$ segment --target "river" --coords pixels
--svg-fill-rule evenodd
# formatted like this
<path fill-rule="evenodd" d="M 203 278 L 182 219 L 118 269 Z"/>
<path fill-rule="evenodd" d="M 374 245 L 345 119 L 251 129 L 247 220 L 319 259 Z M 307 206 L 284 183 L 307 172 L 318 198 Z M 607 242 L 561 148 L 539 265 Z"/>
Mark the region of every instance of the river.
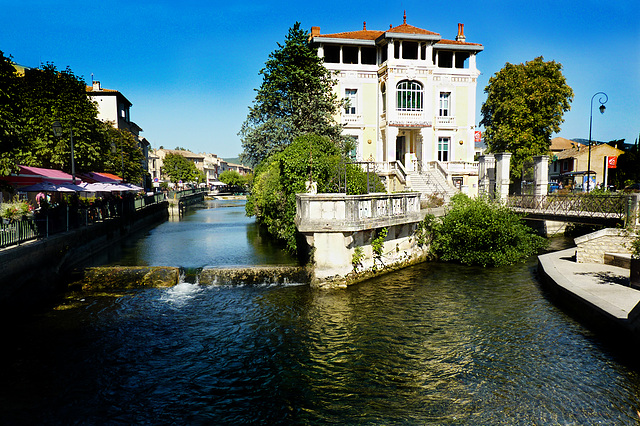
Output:
<path fill-rule="evenodd" d="M 148 289 L 111 293 L 70 295 L 60 306 L 16 324 L 7 324 L 2 352 L 0 412 L 0 424 L 382 424 L 521 425 L 544 424 L 581 425 L 599 424 L 616 425 L 637 424 L 640 405 L 640 378 L 637 367 L 550 302 L 535 277 L 535 257 L 523 265 L 493 269 L 472 268 L 440 263 L 426 263 L 379 277 L 343 290 L 315 291 L 304 285 L 241 286 L 224 284 L 209 287 L 186 281 L 171 289 Z M 243 205 L 209 201 L 207 207 L 188 214 L 182 222 L 166 222 L 122 248 L 122 263 L 166 264 L 195 268 L 220 265 L 294 262 L 261 240 L 252 221 L 239 214 Z M 173 246 L 158 249 L 159 242 Z M 191 234 L 199 228 L 202 238 Z"/>

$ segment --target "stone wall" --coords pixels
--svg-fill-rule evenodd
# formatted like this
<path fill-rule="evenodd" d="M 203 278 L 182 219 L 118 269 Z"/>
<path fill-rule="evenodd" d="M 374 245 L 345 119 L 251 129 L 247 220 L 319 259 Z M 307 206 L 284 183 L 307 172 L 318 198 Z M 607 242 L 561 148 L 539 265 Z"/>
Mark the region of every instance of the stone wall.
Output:
<path fill-rule="evenodd" d="M 624 229 L 607 228 L 573 239 L 577 247 L 576 254 L 576 263 L 604 263 L 604 253 L 614 253 L 631 254 L 630 245 L 634 234 Z"/>
<path fill-rule="evenodd" d="M 68 274 L 76 267 L 85 263 L 114 244 L 118 243 L 132 234 L 165 221 L 168 217 L 168 202 L 162 202 L 144 208 L 125 218 L 113 218 L 87 226 L 0 251 L 0 315 L 9 315 L 36 309 L 49 301 L 58 293 L 66 288 Z"/>
<path fill-rule="evenodd" d="M 373 273 L 391 270 L 400 266 L 424 260 L 427 256 L 428 248 L 419 245 L 415 237 L 415 232 L 419 223 L 423 220 L 425 213 L 420 210 L 420 193 L 397 193 L 395 194 L 373 194 L 350 196 L 343 194 L 297 194 L 297 203 L 296 226 L 305 237 L 308 246 L 312 248 L 314 273 L 311 284 L 316 287 L 343 287 Z M 383 228 L 387 228 L 387 235 L 383 243 L 383 254 L 379 258 L 374 255 L 372 242 Z M 361 254 L 358 265 L 353 264 L 354 257 L 358 252 Z"/>

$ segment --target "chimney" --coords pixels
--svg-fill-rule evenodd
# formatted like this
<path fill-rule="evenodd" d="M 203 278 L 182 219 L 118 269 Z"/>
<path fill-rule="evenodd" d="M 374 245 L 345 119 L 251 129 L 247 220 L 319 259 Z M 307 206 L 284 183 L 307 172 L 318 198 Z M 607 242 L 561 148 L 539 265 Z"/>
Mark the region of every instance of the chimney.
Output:
<path fill-rule="evenodd" d="M 363 30 L 366 31 L 366 21 L 364 21 L 363 24 Z"/>
<path fill-rule="evenodd" d="M 100 81 L 93 81 L 93 86 L 92 91 L 99 91 L 103 90 L 101 88 Z"/>
<path fill-rule="evenodd" d="M 466 38 L 464 35 L 464 24 L 460 23 L 458 23 L 458 32 L 455 40 L 458 41 L 463 42 L 467 39 Z"/>
<path fill-rule="evenodd" d="M 320 34 L 320 27 L 318 26 L 312 26 L 311 29 L 311 37 L 319 36 Z"/>

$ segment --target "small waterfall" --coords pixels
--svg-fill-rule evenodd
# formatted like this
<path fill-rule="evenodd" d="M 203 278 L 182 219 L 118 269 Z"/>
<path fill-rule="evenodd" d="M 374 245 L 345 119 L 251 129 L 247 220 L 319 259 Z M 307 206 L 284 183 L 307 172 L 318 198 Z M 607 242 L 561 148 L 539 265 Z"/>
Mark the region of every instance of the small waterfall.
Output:
<path fill-rule="evenodd" d="M 221 285 L 236 286 L 240 285 L 253 286 L 301 285 L 310 284 L 312 277 L 312 271 L 306 267 L 288 266 L 253 266 L 251 267 L 223 268 L 186 268 L 164 267 L 102 267 L 88 268 L 83 271 L 80 280 L 70 284 L 75 286 L 79 285 L 84 290 L 111 290 L 150 287 L 164 287 L 168 288 L 179 287 L 184 289 L 186 285 L 196 288 L 209 285 Z"/>
<path fill-rule="evenodd" d="M 283 285 L 298 285 L 311 283 L 311 272 L 308 268 L 291 266 L 255 266 L 253 267 L 223 268 L 203 268 L 200 274 L 200 283 L 203 285 L 237 285 L 260 286 Z"/>

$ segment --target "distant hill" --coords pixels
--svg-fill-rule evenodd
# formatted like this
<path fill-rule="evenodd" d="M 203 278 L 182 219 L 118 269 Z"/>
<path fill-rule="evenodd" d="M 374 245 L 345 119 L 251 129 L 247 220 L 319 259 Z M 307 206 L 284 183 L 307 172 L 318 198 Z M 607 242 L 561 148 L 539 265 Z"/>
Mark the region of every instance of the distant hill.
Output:
<path fill-rule="evenodd" d="M 236 158 L 221 158 L 228 163 L 238 164 L 249 167 L 245 164 L 244 164 L 241 162 L 239 157 L 234 157 Z"/>

